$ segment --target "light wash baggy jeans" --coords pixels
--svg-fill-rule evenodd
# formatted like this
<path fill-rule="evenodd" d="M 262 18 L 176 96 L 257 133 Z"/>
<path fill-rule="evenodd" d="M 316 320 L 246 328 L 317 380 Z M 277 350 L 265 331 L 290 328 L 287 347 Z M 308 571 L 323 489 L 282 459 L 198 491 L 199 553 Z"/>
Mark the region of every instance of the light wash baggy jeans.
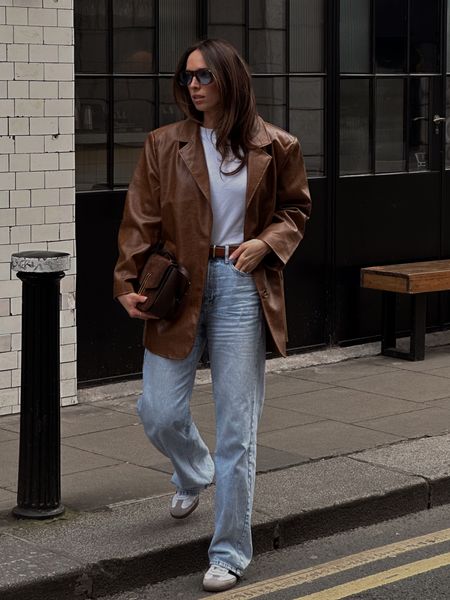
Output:
<path fill-rule="evenodd" d="M 259 296 L 252 276 L 238 271 L 228 259 L 210 259 L 197 335 L 193 348 L 187 358 L 180 360 L 166 359 L 145 350 L 143 372 L 143 393 L 138 402 L 138 411 L 149 439 L 165 455 L 171 459 L 174 469 L 172 480 L 177 489 L 193 493 L 205 488 L 212 482 L 215 473 L 215 532 L 209 548 L 210 564 L 221 565 L 240 576 L 252 558 L 251 517 L 255 479 L 257 426 L 263 405 L 265 360 L 265 328 Z M 216 448 L 213 460 L 192 419 L 190 403 L 197 365 L 206 344 L 208 348 L 211 369 L 216 418 Z"/>

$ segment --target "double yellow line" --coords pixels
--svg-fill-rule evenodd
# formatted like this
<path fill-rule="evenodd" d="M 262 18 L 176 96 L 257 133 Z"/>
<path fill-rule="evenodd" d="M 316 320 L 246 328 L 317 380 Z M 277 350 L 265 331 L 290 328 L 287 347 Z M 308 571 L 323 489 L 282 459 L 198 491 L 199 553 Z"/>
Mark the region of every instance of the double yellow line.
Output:
<path fill-rule="evenodd" d="M 433 533 L 413 538 L 348 556 L 313 567 L 305 569 L 226 592 L 215 594 L 214 600 L 249 600 L 307 583 L 377 561 L 390 558 L 445 542 L 450 541 L 450 528 Z M 408 578 L 423 573 L 450 565 L 450 552 L 433 557 L 413 562 L 322 591 L 299 597 L 294 600 L 339 600 L 361 592 Z"/>

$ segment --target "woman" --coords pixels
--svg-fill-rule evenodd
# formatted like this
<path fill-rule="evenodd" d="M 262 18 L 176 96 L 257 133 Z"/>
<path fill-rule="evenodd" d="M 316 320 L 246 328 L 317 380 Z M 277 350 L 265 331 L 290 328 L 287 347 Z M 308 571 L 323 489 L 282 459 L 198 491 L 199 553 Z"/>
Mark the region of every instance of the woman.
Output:
<path fill-rule="evenodd" d="M 150 132 L 131 182 L 119 234 L 119 258 L 116 266 L 114 293 L 131 317 L 145 320 L 143 380 L 143 392 L 137 408 L 150 441 L 173 462 L 175 491 L 169 511 L 174 518 L 185 518 L 198 506 L 200 491 L 216 480 L 215 531 L 209 550 L 210 567 L 202 580 L 205 591 L 219 591 L 233 587 L 252 558 L 251 521 L 256 459 L 256 431 L 264 398 L 265 334 L 272 349 L 285 356 L 286 330 L 282 270 L 300 241 L 310 212 L 310 200 L 303 160 L 297 139 L 282 130 L 264 122 L 257 114 L 250 74 L 242 58 L 227 41 L 209 39 L 189 47 L 181 57 L 174 79 L 175 98 L 187 119 Z M 149 248 L 161 240 L 191 274 L 191 286 L 183 312 L 173 321 L 151 319 L 136 306 L 146 298 L 135 293 L 133 288 Z M 214 462 L 191 417 L 189 406 L 197 365 L 206 344 L 209 352 L 216 417 L 216 445 Z"/>

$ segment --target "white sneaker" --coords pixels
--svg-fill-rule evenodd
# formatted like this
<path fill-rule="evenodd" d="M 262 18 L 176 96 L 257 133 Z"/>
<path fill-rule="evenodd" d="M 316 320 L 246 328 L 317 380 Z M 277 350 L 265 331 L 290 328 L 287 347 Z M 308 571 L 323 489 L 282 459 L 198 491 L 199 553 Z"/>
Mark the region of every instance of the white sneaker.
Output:
<path fill-rule="evenodd" d="M 184 518 L 190 515 L 197 507 L 199 503 L 199 494 L 188 494 L 184 492 L 177 492 L 173 497 L 171 503 L 170 509 L 170 513 L 173 518 L 180 519 Z"/>
<path fill-rule="evenodd" d="M 211 565 L 209 569 L 204 576 L 203 583 L 203 587 L 205 591 L 215 592 L 227 590 L 235 586 L 237 582 L 237 576 L 232 573 L 227 569 L 217 565 Z"/>

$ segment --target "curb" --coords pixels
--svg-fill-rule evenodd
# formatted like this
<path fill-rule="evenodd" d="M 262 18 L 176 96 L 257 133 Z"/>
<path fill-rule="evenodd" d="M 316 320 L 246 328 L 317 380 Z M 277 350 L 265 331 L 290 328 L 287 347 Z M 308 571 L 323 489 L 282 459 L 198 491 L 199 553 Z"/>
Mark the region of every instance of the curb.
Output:
<path fill-rule="evenodd" d="M 74 563 L 64 572 L 10 585 L 0 583 L 0 597 L 5 600 L 84 600 L 120 592 L 165 580 L 174 576 L 186 575 L 207 568 L 206 559 L 210 536 L 203 533 L 186 541 L 127 556 L 76 564 L 68 550 L 67 555 Z M 253 537 L 255 554 L 288 547 L 309 540 L 399 517 L 424 510 L 450 502 L 450 476 L 429 480 L 422 476 L 408 475 L 409 483 L 387 492 L 335 503 L 315 509 L 277 515 L 271 515 L 255 507 L 255 524 L 253 528 Z M 23 541 L 23 537 L 13 529 L 3 534 Z M 300 467 L 278 471 L 285 477 Z M 46 550 L 51 553 L 52 549 L 38 543 L 35 551 Z M 344 461 L 359 462 L 345 457 Z M 393 475 L 392 468 L 389 472 L 390 479 Z M 267 473 L 265 477 L 277 474 Z"/>

